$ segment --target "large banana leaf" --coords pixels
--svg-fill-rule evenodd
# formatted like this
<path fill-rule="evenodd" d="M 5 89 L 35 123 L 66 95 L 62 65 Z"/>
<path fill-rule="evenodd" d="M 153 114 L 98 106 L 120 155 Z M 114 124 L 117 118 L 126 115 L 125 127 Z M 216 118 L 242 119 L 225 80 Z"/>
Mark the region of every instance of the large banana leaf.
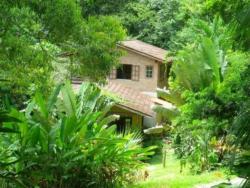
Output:
<path fill-rule="evenodd" d="M 66 82 L 66 83 L 63 88 L 62 86 L 61 92 L 62 94 L 62 101 L 63 107 L 67 115 L 71 116 L 75 114 L 76 114 L 77 104 L 76 97 L 73 90 L 71 85 L 70 82 Z"/>
<path fill-rule="evenodd" d="M 81 114 L 82 113 L 83 113 L 85 106 L 85 96 L 87 93 L 89 86 L 90 88 L 90 83 L 84 83 L 86 84 L 82 84 L 79 91 L 79 95 L 77 96 L 79 96 L 78 103 L 77 115 L 80 116 Z"/>
<path fill-rule="evenodd" d="M 212 83 L 215 88 L 217 87 L 221 80 L 222 74 L 221 76 L 220 72 L 221 74 L 220 69 L 221 71 L 220 66 L 224 63 L 220 63 L 218 57 L 217 53 L 216 49 L 217 50 L 213 43 L 211 39 L 207 38 L 204 38 L 201 44 L 202 51 L 202 55 L 204 63 L 209 67 L 211 68 L 211 72 L 208 73 L 211 74 L 212 74 Z"/>
<path fill-rule="evenodd" d="M 47 103 L 47 108 L 49 112 L 51 112 L 53 108 L 57 101 L 57 99 L 63 85 L 64 84 L 58 84 L 55 88 L 51 95 L 50 96 Z"/>
<path fill-rule="evenodd" d="M 216 89 L 218 85 L 222 80 L 227 64 L 227 61 L 223 52 L 215 43 L 211 38 L 204 37 L 200 44 L 196 47 L 187 47 L 180 51 L 177 55 L 176 60 L 173 66 L 172 70 L 176 77 L 176 81 L 180 84 L 179 85 L 185 89 L 193 91 L 199 91 L 209 86 L 213 86 Z"/>

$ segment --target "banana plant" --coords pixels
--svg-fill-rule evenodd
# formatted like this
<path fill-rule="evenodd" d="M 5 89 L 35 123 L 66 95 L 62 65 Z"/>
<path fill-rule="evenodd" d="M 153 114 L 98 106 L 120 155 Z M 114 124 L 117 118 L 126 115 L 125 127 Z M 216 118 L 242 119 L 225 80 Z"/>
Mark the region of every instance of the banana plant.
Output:
<path fill-rule="evenodd" d="M 205 88 L 212 87 L 216 90 L 222 81 L 227 64 L 227 61 L 221 50 L 217 49 L 221 46 L 213 41 L 216 41 L 215 37 L 210 33 L 213 33 L 210 28 L 206 28 L 205 30 L 207 34 L 211 38 L 204 37 L 201 42 L 195 50 L 192 48 L 187 47 L 183 50 L 179 51 L 175 61 L 172 68 L 172 72 L 175 78 L 174 82 L 178 84 L 179 88 L 177 89 L 173 87 L 168 90 L 161 89 L 157 89 L 158 97 L 172 104 L 155 105 L 153 109 L 160 117 L 159 119 L 169 122 L 179 115 L 179 107 L 185 103 L 185 101 L 182 97 L 182 93 L 186 90 L 192 91 L 193 92 L 200 91 Z"/>
<path fill-rule="evenodd" d="M 172 71 L 176 78 L 176 82 L 182 87 L 189 90 L 194 92 L 199 91 L 209 86 L 211 86 L 216 89 L 223 78 L 223 75 L 225 71 L 227 63 L 225 56 L 222 51 L 218 48 L 210 38 L 203 38 L 201 42 L 195 50 L 193 47 L 187 47 L 179 52 L 177 55 L 176 60 L 172 68 Z"/>

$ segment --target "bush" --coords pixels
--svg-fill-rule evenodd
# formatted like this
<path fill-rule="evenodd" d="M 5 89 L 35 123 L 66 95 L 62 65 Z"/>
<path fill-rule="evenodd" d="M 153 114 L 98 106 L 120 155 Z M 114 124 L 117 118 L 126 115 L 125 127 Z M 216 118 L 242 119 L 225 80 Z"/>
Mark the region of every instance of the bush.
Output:
<path fill-rule="evenodd" d="M 41 93 L 37 93 L 35 97 L 27 107 L 24 114 L 12 109 L 11 115 L 19 119 L 22 123 L 4 123 L 4 127 L 8 127 L 16 130 L 18 134 L 5 134 L 1 137 L 0 152 L 1 165 L 0 174 L 1 177 L 8 187 L 104 187 L 123 187 L 133 181 L 132 175 L 144 164 L 140 160 L 145 160 L 147 156 L 152 154 L 152 148 L 143 148 L 140 146 L 141 136 L 136 133 L 127 133 L 125 136 L 117 134 L 115 126 L 107 126 L 118 116 L 105 116 L 113 102 L 107 97 L 101 94 L 100 89 L 94 85 L 88 84 L 82 85 L 79 94 L 75 95 L 69 83 L 65 85 L 59 85 L 55 90 L 47 101 L 42 97 Z"/>
<path fill-rule="evenodd" d="M 146 147 L 152 146 L 156 146 L 158 147 L 154 150 L 155 152 L 155 154 L 161 154 L 162 152 L 163 147 L 163 143 L 162 136 L 158 135 L 145 135 L 144 137 L 143 146 Z"/>

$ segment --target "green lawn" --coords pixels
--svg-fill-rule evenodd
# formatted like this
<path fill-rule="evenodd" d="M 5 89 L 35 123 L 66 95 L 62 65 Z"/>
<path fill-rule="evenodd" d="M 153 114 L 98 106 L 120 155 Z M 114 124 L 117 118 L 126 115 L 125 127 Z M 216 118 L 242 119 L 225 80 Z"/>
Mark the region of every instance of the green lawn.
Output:
<path fill-rule="evenodd" d="M 226 174 L 222 171 L 224 170 L 219 170 L 211 172 L 206 172 L 202 174 L 198 175 L 195 175 L 191 174 L 188 168 L 185 168 L 181 174 L 180 171 L 180 164 L 179 160 L 175 158 L 175 157 L 172 150 L 167 154 L 166 167 L 167 168 L 163 168 L 161 160 L 161 156 L 155 156 L 150 162 L 149 166 L 146 167 L 148 172 L 149 172 L 149 176 L 147 180 L 146 181 L 142 181 L 138 183 L 135 185 L 131 186 L 131 188 L 194 188 L 196 185 L 209 183 L 215 181 L 219 180 L 226 179 Z"/>

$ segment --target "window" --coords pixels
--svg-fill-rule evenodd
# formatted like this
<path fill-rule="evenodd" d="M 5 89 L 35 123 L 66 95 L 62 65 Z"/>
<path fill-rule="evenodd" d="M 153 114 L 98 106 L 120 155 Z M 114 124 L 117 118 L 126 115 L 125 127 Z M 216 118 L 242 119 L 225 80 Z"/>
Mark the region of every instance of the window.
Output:
<path fill-rule="evenodd" d="M 118 68 L 116 72 L 116 78 L 119 79 L 131 79 L 132 75 L 132 65 L 124 64 L 122 64 L 121 67 Z"/>
<path fill-rule="evenodd" d="M 153 76 L 153 66 L 146 66 L 146 77 L 148 78 L 152 78 Z"/>

